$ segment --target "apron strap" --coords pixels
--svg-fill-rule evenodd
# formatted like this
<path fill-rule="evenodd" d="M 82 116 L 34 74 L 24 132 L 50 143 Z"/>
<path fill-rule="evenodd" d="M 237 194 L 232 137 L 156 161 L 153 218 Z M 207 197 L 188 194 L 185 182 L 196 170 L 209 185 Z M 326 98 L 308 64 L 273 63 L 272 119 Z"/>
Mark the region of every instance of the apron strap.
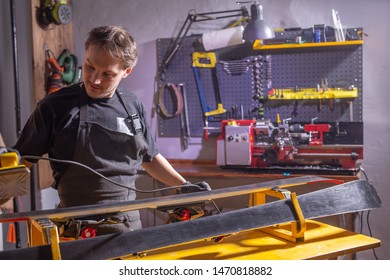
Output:
<path fill-rule="evenodd" d="M 130 124 L 134 134 L 137 135 L 143 134 L 142 133 L 142 126 L 140 120 L 139 115 L 135 113 L 133 114 L 130 113 L 134 111 L 133 108 L 122 98 L 122 94 L 120 91 L 116 91 L 117 96 L 119 100 L 123 106 L 124 107 L 129 119 L 131 122 Z"/>
<path fill-rule="evenodd" d="M 86 91 L 84 86 L 80 86 L 80 122 L 88 121 L 87 120 L 87 108 L 88 100 Z"/>
<path fill-rule="evenodd" d="M 132 117 L 134 114 L 129 113 L 133 111 L 129 104 L 123 100 L 122 95 L 122 93 L 121 92 L 117 90 L 116 93 L 119 100 L 125 109 L 126 112 L 129 118 L 133 118 Z"/>

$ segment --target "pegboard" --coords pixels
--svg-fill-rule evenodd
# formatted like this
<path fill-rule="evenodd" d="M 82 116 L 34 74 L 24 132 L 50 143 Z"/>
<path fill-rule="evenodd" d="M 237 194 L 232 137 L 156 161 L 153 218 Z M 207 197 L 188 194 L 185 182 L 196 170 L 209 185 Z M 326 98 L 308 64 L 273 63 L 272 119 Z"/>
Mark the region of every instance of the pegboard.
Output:
<path fill-rule="evenodd" d="M 215 85 L 217 85 L 221 96 L 222 103 L 227 112 L 207 119 L 209 127 L 219 127 L 221 119 L 233 118 L 238 119 L 267 118 L 276 123 L 278 114 L 283 119 L 291 119 L 291 122 L 303 122 L 308 123 L 315 118 L 317 123 L 326 122 L 362 122 L 362 45 L 356 45 L 258 51 L 253 50 L 251 45 L 243 44 L 232 48 L 216 50 L 217 61 L 215 69 L 199 67 L 197 68 L 199 75 L 207 110 L 214 110 L 217 106 Z M 166 70 L 163 80 L 158 81 L 159 88 L 166 82 L 178 84 L 183 84 L 186 93 L 191 137 L 204 137 L 204 114 L 192 65 L 192 54 L 196 51 L 200 36 L 183 37 L 182 46 Z M 281 101 L 267 100 L 268 91 L 274 88 L 316 88 L 324 78 L 328 81 L 328 87 L 342 87 L 352 85 L 358 89 L 358 97 L 350 100 L 346 99 L 333 100 L 289 101 L 285 100 Z M 181 126 L 180 117 L 166 119 L 159 116 L 159 137 L 181 137 Z M 172 39 L 157 39 L 157 63 L 159 67 L 169 45 Z M 174 100 L 169 94 L 165 94 L 164 102 L 169 112 L 175 110 Z M 217 83 L 212 78 L 212 71 L 216 71 Z M 279 38 L 285 36 L 291 36 L 291 34 L 278 34 Z"/>
<path fill-rule="evenodd" d="M 310 101 L 296 101 L 267 102 L 266 111 L 266 116 L 272 120 L 278 113 L 283 117 L 288 117 L 297 122 L 310 122 L 311 119 L 318 118 L 316 122 L 327 122 L 338 121 L 342 122 L 355 121 L 362 121 L 362 102 L 363 98 L 362 83 L 362 45 L 350 46 L 306 49 L 297 51 L 288 50 L 282 53 L 272 55 L 272 86 L 275 88 L 290 88 L 295 86 L 305 88 L 315 88 L 325 78 L 328 82 L 328 87 L 346 87 L 352 85 L 358 89 L 358 97 L 352 100 L 346 100 L 342 99 L 336 100 Z"/>

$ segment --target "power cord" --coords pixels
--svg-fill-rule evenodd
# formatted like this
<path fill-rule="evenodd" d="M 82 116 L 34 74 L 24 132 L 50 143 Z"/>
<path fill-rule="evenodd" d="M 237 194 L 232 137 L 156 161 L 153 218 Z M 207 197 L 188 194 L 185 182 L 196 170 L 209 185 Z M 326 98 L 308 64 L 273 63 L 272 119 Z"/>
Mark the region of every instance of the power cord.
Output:
<path fill-rule="evenodd" d="M 371 210 L 368 210 L 367 212 L 366 221 L 369 233 L 370 236 L 373 237 L 371 228 L 369 220 L 369 215 L 370 217 Z M 360 216 L 360 232 L 362 235 L 363 230 L 364 212 L 361 212 L 357 214 Z M 360 169 L 364 176 L 366 180 L 369 184 L 371 184 L 367 174 L 363 167 L 360 167 Z M 379 259 L 376 254 L 375 248 L 372 249 L 373 253 L 373 254 L 376 260 L 380 260 Z"/>
<path fill-rule="evenodd" d="M 179 189 L 190 188 L 189 187 L 198 189 L 200 191 L 205 191 L 200 185 L 194 184 L 188 181 L 184 182 L 186 184 L 150 190 L 140 190 L 121 184 L 110 179 L 95 170 L 84 164 L 75 161 L 67 160 L 53 159 L 55 158 L 37 156 L 29 155 L 21 156 L 18 150 L 7 147 L 0 146 L 0 154 L 10 151 L 11 152 L 15 152 L 18 156 L 19 159 L 32 160 L 45 160 L 53 162 L 62 163 L 72 164 L 84 168 L 89 171 L 109 182 L 116 185 L 136 192 L 143 193 L 152 193 L 165 191 L 170 190 L 175 190 Z M 220 207 L 216 204 L 214 200 L 211 200 L 212 204 L 217 210 L 220 215 L 221 213 Z M 199 183 L 202 184 L 202 182 Z"/>
<path fill-rule="evenodd" d="M 181 185 L 162 188 L 157 189 L 153 190 L 140 190 L 121 184 L 110 179 L 93 169 L 86 165 L 82 164 L 81 163 L 69 160 L 63 160 L 46 157 L 35 156 L 27 155 L 26 155 L 21 157 L 22 159 L 39 160 L 45 160 L 53 162 L 62 163 L 72 164 L 84 168 L 100 177 L 109 182 L 118 186 L 135 191 L 135 192 L 144 193 L 151 193 L 158 192 L 175 189 L 182 188 L 186 188 L 190 186 L 193 187 L 198 188 L 199 190 L 203 190 L 198 186 L 199 185 L 193 184 L 187 181 L 185 185 Z"/>
<path fill-rule="evenodd" d="M 29 155 L 20 156 L 19 151 L 8 147 L 0 146 L 0 154 L 4 153 L 8 151 L 17 153 L 18 158 L 28 160 L 46 160 L 52 162 L 71 164 L 84 168 L 107 181 L 118 186 L 137 192 L 142 193 L 151 193 L 165 191 L 175 189 L 179 189 L 191 187 L 198 188 L 200 191 L 203 190 L 200 186 L 191 183 L 187 181 L 185 185 L 181 185 L 162 188 L 157 189 L 153 190 L 140 190 L 121 184 L 110 179 L 93 169 L 88 166 L 81 163 L 69 160 L 53 159 L 55 158 L 37 156 Z"/>

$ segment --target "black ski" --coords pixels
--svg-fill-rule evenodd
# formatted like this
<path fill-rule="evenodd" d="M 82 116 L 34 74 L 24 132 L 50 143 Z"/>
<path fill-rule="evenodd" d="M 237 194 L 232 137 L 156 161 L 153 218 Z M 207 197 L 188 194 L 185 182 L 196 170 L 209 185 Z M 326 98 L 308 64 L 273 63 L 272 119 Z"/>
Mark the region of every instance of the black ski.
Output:
<path fill-rule="evenodd" d="M 144 252 L 163 247 L 230 234 L 292 221 L 297 219 L 290 199 L 267 203 L 261 205 L 197 219 L 190 221 L 169 224 L 147 228 L 127 233 L 106 235 L 93 238 L 60 243 L 61 259 L 88 259 L 93 260 L 117 258 L 122 256 Z M 298 200 L 305 219 L 309 219 L 379 208 L 382 203 L 373 186 L 364 180 L 358 180 L 298 196 Z M 8 251 L 0 252 L 0 259 L 51 259 L 50 245 L 46 245 Z"/>

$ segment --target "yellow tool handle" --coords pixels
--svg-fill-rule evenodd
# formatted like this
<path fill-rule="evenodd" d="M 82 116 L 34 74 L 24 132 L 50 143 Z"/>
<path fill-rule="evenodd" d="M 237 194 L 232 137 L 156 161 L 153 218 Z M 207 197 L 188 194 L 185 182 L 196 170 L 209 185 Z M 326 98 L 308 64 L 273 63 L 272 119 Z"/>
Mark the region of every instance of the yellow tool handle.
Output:
<path fill-rule="evenodd" d="M 214 52 L 194 52 L 192 56 L 192 65 L 193 67 L 208 68 L 214 68 L 216 64 L 216 56 Z M 202 61 L 207 61 L 207 63 L 201 62 Z"/>
<path fill-rule="evenodd" d="M 222 103 L 218 103 L 217 107 L 218 108 L 212 111 L 206 112 L 205 115 L 206 117 L 214 115 L 222 114 L 226 112 L 226 109 L 223 108 L 223 104 Z"/>

